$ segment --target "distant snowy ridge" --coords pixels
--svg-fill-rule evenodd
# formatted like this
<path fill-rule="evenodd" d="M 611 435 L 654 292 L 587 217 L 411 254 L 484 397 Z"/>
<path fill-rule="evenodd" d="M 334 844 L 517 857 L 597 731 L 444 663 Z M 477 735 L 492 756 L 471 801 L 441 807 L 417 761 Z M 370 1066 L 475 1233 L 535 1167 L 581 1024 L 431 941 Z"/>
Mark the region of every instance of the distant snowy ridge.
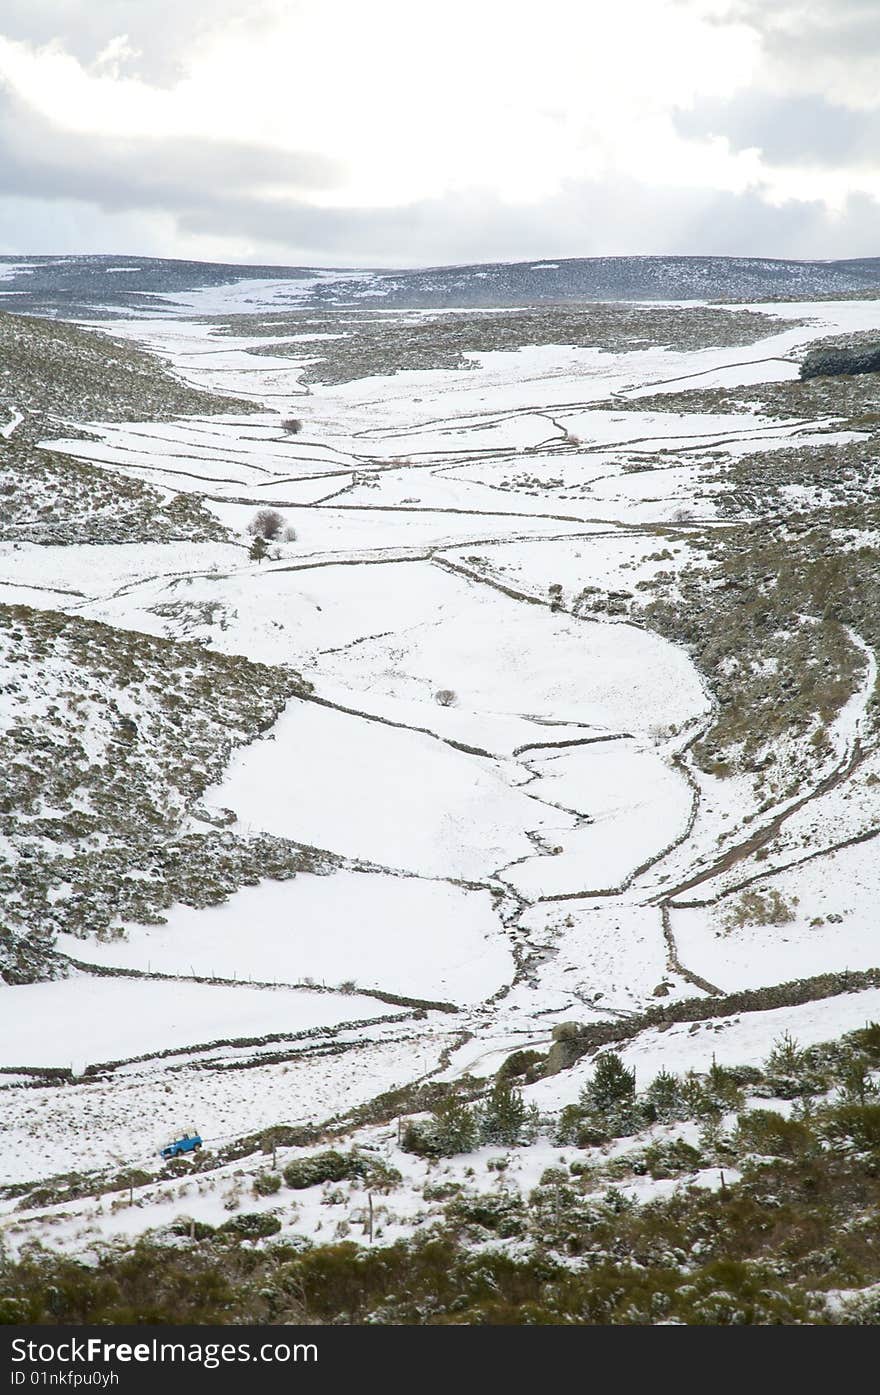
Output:
<path fill-rule="evenodd" d="M 240 286 L 242 293 L 228 309 L 248 311 L 248 283 L 273 284 L 277 306 L 348 306 L 380 301 L 383 308 L 481 307 L 587 300 L 736 300 L 855 294 L 880 290 L 880 258 L 827 261 L 796 261 L 766 258 L 681 256 L 618 256 L 478 264 L 396 270 L 219 264 L 118 256 L 0 257 L 0 304 L 37 313 L 93 316 L 162 309 L 195 291 L 200 300 L 213 288 Z M 192 307 L 211 314 L 216 307 L 196 302 Z M 114 273 L 127 272 L 121 283 Z"/>

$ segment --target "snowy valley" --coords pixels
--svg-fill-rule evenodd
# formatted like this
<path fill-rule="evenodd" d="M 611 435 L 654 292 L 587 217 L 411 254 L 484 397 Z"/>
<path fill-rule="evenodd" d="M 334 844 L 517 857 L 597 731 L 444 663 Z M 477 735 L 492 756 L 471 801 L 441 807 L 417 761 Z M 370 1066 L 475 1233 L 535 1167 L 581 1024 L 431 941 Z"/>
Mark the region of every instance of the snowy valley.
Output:
<path fill-rule="evenodd" d="M 59 293 L 53 319 L 0 314 L 0 747 L 0 1242 L 13 1260 L 43 1249 L 93 1265 L 115 1245 L 209 1246 L 223 1233 L 257 1257 L 350 1245 L 370 1253 L 439 1238 L 456 1253 L 549 1267 L 545 1287 L 611 1263 L 688 1274 L 698 1303 L 753 1303 L 760 1319 L 819 1321 L 876 1303 L 877 1138 L 840 1110 L 878 1110 L 880 746 L 876 655 L 880 637 L 879 387 L 876 375 L 800 380 L 802 356 L 823 340 L 880 341 L 880 301 L 863 288 L 784 301 L 681 299 L 572 300 L 517 305 L 511 295 L 439 309 L 412 276 L 400 292 L 317 296 L 330 274 L 274 277 L 261 274 L 162 290 L 88 315 Z M 846 1194 L 852 1246 L 820 1266 L 806 1240 L 775 1290 L 760 1266 L 777 1252 L 731 1244 L 730 1257 L 758 1267 L 747 1297 L 700 1267 L 727 1253 L 717 1210 L 782 1195 L 813 1145 L 837 1167 L 868 1167 Z M 649 1254 L 634 1217 L 675 1206 L 688 1252 L 666 1232 Z M 161 1143 L 189 1120 L 205 1141 L 196 1155 L 166 1163 Z M 595 1310 L 593 1321 L 647 1320 L 636 1290 Z M 4 310 L 29 289 L 28 265 L 9 263 Z M 414 1320 L 372 1298 L 354 1320 Z M 670 1293 L 653 1316 L 692 1320 Z"/>

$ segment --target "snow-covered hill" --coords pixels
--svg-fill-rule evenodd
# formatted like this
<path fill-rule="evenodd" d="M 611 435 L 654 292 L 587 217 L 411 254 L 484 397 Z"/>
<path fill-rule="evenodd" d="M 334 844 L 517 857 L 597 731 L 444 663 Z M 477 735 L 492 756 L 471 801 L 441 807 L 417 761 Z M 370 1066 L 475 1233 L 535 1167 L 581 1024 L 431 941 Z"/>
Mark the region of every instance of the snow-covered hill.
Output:
<path fill-rule="evenodd" d="M 391 308 L 489 307 L 600 300 L 751 300 L 874 293 L 880 288 L 880 258 L 820 261 L 797 261 L 763 258 L 678 256 L 594 257 L 395 270 L 213 264 L 154 258 L 110 256 L 0 257 L 0 308 L 36 313 L 94 317 L 162 312 L 170 303 L 212 314 L 218 305 L 244 311 L 268 298 L 273 308 L 375 305 Z"/>

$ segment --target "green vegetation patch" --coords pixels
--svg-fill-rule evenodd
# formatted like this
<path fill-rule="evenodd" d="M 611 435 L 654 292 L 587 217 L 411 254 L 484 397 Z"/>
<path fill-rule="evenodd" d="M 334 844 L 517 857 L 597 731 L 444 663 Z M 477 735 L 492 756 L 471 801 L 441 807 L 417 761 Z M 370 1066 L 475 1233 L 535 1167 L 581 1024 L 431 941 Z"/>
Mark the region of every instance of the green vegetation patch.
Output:
<path fill-rule="evenodd" d="M 189 541 L 229 541 L 229 533 L 197 496 L 184 493 L 172 496 L 144 482 L 61 453 L 39 448 L 35 442 L 46 433 L 39 424 L 29 419 L 6 441 L 0 442 L 0 540 L 54 545 Z"/>
<path fill-rule="evenodd" d="M 0 538 L 49 544 L 228 539 L 228 533 L 198 498 L 182 495 L 169 499 L 167 493 L 108 468 L 99 468 L 61 453 L 40 449 L 39 441 L 59 435 L 89 439 L 76 423 L 163 420 L 187 414 L 250 413 L 260 410 L 253 403 L 196 390 L 179 380 L 159 357 L 108 335 L 61 322 L 0 312 L 0 412 L 6 420 L 16 411 L 25 418 L 0 445 Z"/>
<path fill-rule="evenodd" d="M 183 414 L 248 413 L 260 410 L 251 403 L 194 389 L 175 377 L 159 357 L 100 331 L 83 329 L 68 323 L 0 312 L 0 400 L 24 413 L 59 417 L 75 421 L 138 421 L 164 419 Z"/>
<path fill-rule="evenodd" d="M 15 1260 L 0 1253 L 0 1321 L 8 1323 L 162 1323 L 648 1324 L 723 1325 L 877 1321 L 872 1292 L 880 1277 L 877 1217 L 880 1210 L 880 1025 L 873 1023 L 838 1040 L 803 1049 L 789 1036 L 780 1038 L 763 1067 L 720 1068 L 680 1078 L 664 1071 L 640 1092 L 633 1074 L 613 1052 L 598 1057 L 577 1109 L 604 1120 L 612 1135 L 678 1118 L 692 1129 L 687 1139 L 667 1130 L 610 1157 L 587 1144 L 582 1158 L 549 1167 L 528 1195 L 506 1182 L 502 1158 L 491 1160 L 489 1185 L 431 1179 L 422 1196 L 436 1207 L 423 1234 L 391 1245 L 321 1244 L 283 1236 L 284 1202 L 272 1213 L 240 1213 L 216 1229 L 184 1215 L 129 1247 L 123 1240 L 100 1246 L 88 1265 L 29 1244 Z M 373 1187 L 372 1160 L 327 1149 L 284 1169 L 289 1187 L 345 1181 Z M 637 1177 L 677 1184 L 640 1203 L 623 1188 Z M 259 1174 L 257 1194 L 278 1195 L 277 1175 Z M 774 1091 L 789 1086 L 794 1105 L 783 1113 Z M 696 1185 L 702 1169 L 714 1170 L 715 1186 Z M 841 1289 L 853 1292 L 847 1303 L 825 1301 Z M 385 1167 L 392 1188 L 402 1180 Z"/>
<path fill-rule="evenodd" d="M 295 670 L 261 664 L 55 612 L 0 605 L 0 665 L 5 714 L 0 727 L 0 830 L 5 844 L 0 866 L 0 912 L 9 942 L 6 969 L 10 982 L 51 967 L 45 958 L 55 932 L 105 935 L 117 918 L 156 922 L 174 899 L 199 907 L 221 901 L 239 885 L 267 876 L 287 877 L 304 868 L 319 870 L 325 863 L 308 849 L 264 835 L 248 840 L 209 824 L 204 833 L 189 831 L 184 822 L 208 786 L 218 780 L 233 750 L 272 726 L 289 699 L 310 690 Z M 27 948 L 12 942 L 25 934 Z"/>
<path fill-rule="evenodd" d="M 749 345 L 790 325 L 752 310 L 725 310 L 715 307 L 692 307 L 684 314 L 672 307 L 598 303 L 511 310 L 507 312 L 456 312 L 439 315 L 339 311 L 319 318 L 307 312 L 254 317 L 240 316 L 227 319 L 221 332 L 238 335 L 333 334 L 333 340 L 298 341 L 251 348 L 249 352 L 271 356 L 316 357 L 303 371 L 302 382 L 339 384 L 374 375 L 391 375 L 403 371 L 477 368 L 471 354 L 515 350 L 527 346 L 563 345 L 622 352 L 658 345 L 680 351 L 704 348 Z"/>
<path fill-rule="evenodd" d="M 880 642 L 880 550 L 869 547 L 847 549 L 822 525 L 800 532 L 783 524 L 727 528 L 690 542 L 704 551 L 706 561 L 676 573 L 660 571 L 650 582 L 638 583 L 639 596 L 630 613 L 642 623 L 686 647 L 709 683 L 716 706 L 714 721 L 692 750 L 701 768 L 723 776 L 735 770 L 759 772 L 768 786 L 774 777 L 784 793 L 797 793 L 811 766 L 831 752 L 826 729 L 864 680 L 866 656 L 849 632 L 851 628 L 870 645 Z M 797 752 L 779 750 L 784 737 L 801 743 Z"/>

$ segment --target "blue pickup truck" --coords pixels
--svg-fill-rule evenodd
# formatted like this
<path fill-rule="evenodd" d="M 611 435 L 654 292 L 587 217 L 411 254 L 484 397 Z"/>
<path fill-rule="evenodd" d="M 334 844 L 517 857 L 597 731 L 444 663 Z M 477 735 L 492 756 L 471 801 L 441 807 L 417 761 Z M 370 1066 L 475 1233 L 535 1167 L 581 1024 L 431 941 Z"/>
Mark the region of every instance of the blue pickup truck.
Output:
<path fill-rule="evenodd" d="M 163 1158 L 172 1159 L 197 1150 L 202 1146 L 203 1141 L 197 1129 L 187 1128 L 176 1131 L 170 1140 L 159 1150 Z"/>

